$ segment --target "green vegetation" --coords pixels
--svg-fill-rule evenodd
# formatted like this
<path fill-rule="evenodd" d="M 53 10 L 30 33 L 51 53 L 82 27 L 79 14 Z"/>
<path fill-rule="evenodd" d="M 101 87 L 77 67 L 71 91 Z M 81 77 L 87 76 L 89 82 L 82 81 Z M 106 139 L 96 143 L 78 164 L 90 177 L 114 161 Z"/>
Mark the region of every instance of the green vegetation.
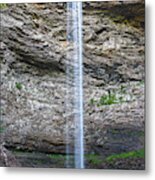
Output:
<path fill-rule="evenodd" d="M 111 17 L 112 20 L 116 23 L 122 23 L 128 25 L 130 24 L 130 20 L 128 18 L 127 20 L 125 16 L 121 16 L 119 15 L 117 16 Z"/>
<path fill-rule="evenodd" d="M 117 96 L 114 94 L 110 95 L 107 95 L 101 96 L 100 100 L 99 101 L 99 102 L 96 100 L 92 98 L 91 100 L 90 98 L 90 104 L 93 105 L 101 106 L 106 105 L 117 104 L 115 103 L 123 102 L 123 97 L 119 97 L 119 99 L 115 97 Z"/>
<path fill-rule="evenodd" d="M 97 106 L 110 105 L 124 102 L 124 100 L 122 96 L 116 96 L 116 94 L 112 93 L 109 91 L 107 95 L 101 96 L 102 97 L 98 100 L 100 101 L 98 101 L 94 99 L 90 99 L 90 103 L 91 105 L 95 105 L 96 103 Z"/>
<path fill-rule="evenodd" d="M 48 157 L 54 160 L 61 160 L 65 158 L 65 156 L 61 154 L 48 154 Z"/>
<path fill-rule="evenodd" d="M 138 82 L 138 85 L 144 85 L 146 83 L 144 82 L 146 81 L 142 80 Z"/>
<path fill-rule="evenodd" d="M 103 161 L 100 157 L 99 155 L 92 154 L 88 154 L 86 155 L 85 156 L 86 160 L 90 162 L 89 163 L 93 164 L 94 165 L 98 165 L 102 163 Z"/>
<path fill-rule="evenodd" d="M 111 17 L 111 19 L 115 22 L 122 23 L 123 20 L 124 22 L 125 17 L 120 15 L 115 16 L 117 15 L 113 16 L 115 17 Z"/>
<path fill-rule="evenodd" d="M 46 156 L 52 160 L 52 162 L 55 162 L 53 163 L 59 167 L 60 166 L 64 166 L 64 165 L 66 161 L 66 155 L 62 154 L 49 154 Z M 73 164 L 73 156 L 70 156 L 70 160 L 72 161 Z"/>
<path fill-rule="evenodd" d="M 16 84 L 15 84 L 17 89 L 20 90 L 22 89 L 22 84 L 20 82 L 16 82 Z"/>
<path fill-rule="evenodd" d="M 8 7 L 7 4 L 3 3 L 0 3 L 0 9 L 4 9 Z"/>
<path fill-rule="evenodd" d="M 4 128 L 0 126 L 0 133 L 3 133 L 4 132 Z"/>
<path fill-rule="evenodd" d="M 2 126 L 2 121 L 0 121 L 0 133 L 3 133 L 4 131 L 3 124 Z M 0 113 L 0 115 L 1 115 L 1 114 Z"/>
<path fill-rule="evenodd" d="M 91 100 L 90 98 L 90 103 L 91 105 L 95 105 L 95 104 L 97 101 L 92 98 Z"/>
<path fill-rule="evenodd" d="M 98 103 L 99 106 L 104 105 L 108 105 L 115 104 L 119 101 L 118 100 L 116 96 L 116 94 L 111 94 L 109 91 L 108 95 L 102 96 L 101 97 L 99 101 L 99 105 Z"/>
<path fill-rule="evenodd" d="M 123 85 L 121 85 L 120 90 L 121 93 L 124 94 L 126 93 L 126 89 L 124 88 L 127 88 Z"/>
<path fill-rule="evenodd" d="M 116 154 L 110 156 L 106 158 L 106 161 L 109 161 L 107 162 L 119 159 L 132 158 L 144 158 L 145 154 L 145 153 L 144 149 L 139 149 L 141 150 L 131 151 L 126 153 Z"/>
<path fill-rule="evenodd" d="M 90 164 L 94 165 L 98 165 L 102 163 L 103 161 L 99 155 L 93 154 L 86 154 L 85 156 L 86 162 L 87 160 Z M 62 161 L 64 162 L 66 157 L 66 155 L 58 154 L 49 154 L 48 157 L 55 161 L 63 162 Z M 73 161 L 74 160 L 74 156 L 70 155 L 70 157 Z"/>
<path fill-rule="evenodd" d="M 128 96 L 127 92 L 127 87 L 125 85 L 121 85 L 118 89 L 113 90 L 109 90 L 108 88 L 108 93 L 100 97 L 100 99 L 96 100 L 98 99 L 95 99 L 91 98 L 90 101 L 90 105 L 97 105 L 99 108 L 99 106 L 108 105 L 117 104 L 125 102 L 127 102 L 127 97 L 129 97 L 127 96 L 131 97 L 130 93 Z"/>

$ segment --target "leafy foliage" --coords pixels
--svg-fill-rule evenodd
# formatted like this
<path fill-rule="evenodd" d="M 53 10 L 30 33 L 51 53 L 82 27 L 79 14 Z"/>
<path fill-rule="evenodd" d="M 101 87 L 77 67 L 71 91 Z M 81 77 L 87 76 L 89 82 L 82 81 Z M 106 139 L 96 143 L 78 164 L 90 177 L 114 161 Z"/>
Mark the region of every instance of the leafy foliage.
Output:
<path fill-rule="evenodd" d="M 106 105 L 110 105 L 124 102 L 123 96 L 118 96 L 114 93 L 112 93 L 109 91 L 107 95 L 105 95 L 101 96 L 99 100 L 98 101 L 92 98 L 91 100 L 90 98 L 90 104 L 93 105 L 101 106 Z"/>
<path fill-rule="evenodd" d="M 60 154 L 49 154 L 48 157 L 54 160 L 57 160 L 64 159 L 64 155 Z"/>
<path fill-rule="evenodd" d="M 23 89 L 22 88 L 22 84 L 20 82 L 16 82 L 16 88 L 19 90 Z"/>
<path fill-rule="evenodd" d="M 3 3 L 0 3 L 0 9 L 4 9 L 8 7 L 7 4 Z"/>
<path fill-rule="evenodd" d="M 91 154 L 87 154 L 86 156 L 86 160 L 90 162 L 88 163 L 94 164 L 92 165 L 97 165 L 102 163 L 102 160 L 101 160 L 99 155 Z"/>
<path fill-rule="evenodd" d="M 125 153 L 118 154 L 114 154 L 106 158 L 106 161 L 111 161 L 119 159 L 123 159 L 132 157 L 133 158 L 144 158 L 145 154 L 145 153 L 144 149 L 139 149 L 141 150 L 132 151 Z"/>
<path fill-rule="evenodd" d="M 109 93 L 108 95 L 102 96 L 101 97 L 99 103 L 99 105 L 107 105 L 116 104 L 118 101 L 116 95 L 114 94 Z"/>

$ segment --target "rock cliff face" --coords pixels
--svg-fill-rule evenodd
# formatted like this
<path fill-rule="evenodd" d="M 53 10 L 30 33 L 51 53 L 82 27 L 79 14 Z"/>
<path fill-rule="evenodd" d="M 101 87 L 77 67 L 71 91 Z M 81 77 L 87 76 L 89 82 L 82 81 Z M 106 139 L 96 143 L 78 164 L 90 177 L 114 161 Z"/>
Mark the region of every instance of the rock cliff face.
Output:
<path fill-rule="evenodd" d="M 5 9 L 1 9 L 1 49 L 0 53 L 1 67 L 1 113 L 3 124 L 5 131 L 5 142 L 6 146 L 24 149 L 60 153 L 64 153 L 66 144 L 65 135 L 65 120 L 64 116 L 65 84 L 66 42 L 66 3 L 45 3 L 41 4 L 10 4 Z M 83 53 L 84 61 L 84 109 L 85 131 L 85 142 L 86 152 L 95 152 L 107 154 L 111 152 L 119 152 L 141 148 L 144 144 L 144 49 L 144 3 L 137 1 L 134 4 L 129 2 L 125 3 L 118 2 L 115 4 L 108 2 L 99 2 L 83 3 L 83 27 L 84 49 Z M 102 102 L 103 97 L 110 97 L 109 93 L 113 95 L 113 103 L 108 103 Z"/>

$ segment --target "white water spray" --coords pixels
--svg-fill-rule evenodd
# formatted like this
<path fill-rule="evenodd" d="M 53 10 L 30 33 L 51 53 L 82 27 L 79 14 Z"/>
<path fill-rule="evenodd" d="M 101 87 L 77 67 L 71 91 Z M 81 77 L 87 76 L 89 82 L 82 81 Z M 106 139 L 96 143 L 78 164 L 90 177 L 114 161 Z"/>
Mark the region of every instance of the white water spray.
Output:
<path fill-rule="evenodd" d="M 67 64 L 66 68 L 67 80 L 66 85 L 67 83 L 66 105 L 67 116 L 66 117 L 66 139 L 67 143 L 66 150 L 67 155 L 66 164 L 67 167 L 71 167 L 71 160 L 69 155 L 71 154 L 73 150 L 72 149 L 74 149 L 74 167 L 77 168 L 84 168 L 84 146 L 83 123 L 83 71 L 82 48 L 82 2 L 68 2 L 67 5 L 67 42 L 68 46 L 67 55 Z M 72 134 L 73 131 L 71 125 L 74 124 L 74 134 Z M 74 147 L 72 148 L 72 145 L 74 141 Z"/>

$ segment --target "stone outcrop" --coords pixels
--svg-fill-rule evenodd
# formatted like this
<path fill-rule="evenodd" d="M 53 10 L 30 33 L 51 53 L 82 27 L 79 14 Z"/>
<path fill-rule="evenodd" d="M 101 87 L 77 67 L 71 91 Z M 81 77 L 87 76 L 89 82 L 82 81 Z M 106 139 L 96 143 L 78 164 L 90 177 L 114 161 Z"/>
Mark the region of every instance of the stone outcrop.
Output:
<path fill-rule="evenodd" d="M 5 9 L 1 9 L 1 49 L 0 53 L 1 69 L 1 103 L 2 107 L 1 114 L 5 131 L 5 139 L 6 147 L 13 147 L 18 149 L 37 150 L 47 152 L 55 152 L 64 153 L 66 144 L 65 135 L 65 120 L 64 116 L 65 110 L 65 85 L 66 43 L 66 3 L 43 3 L 41 4 L 11 4 Z M 135 4 L 129 3 L 124 4 L 120 3 L 112 4 L 105 2 L 96 3 L 92 2 L 83 4 L 84 13 L 83 22 L 83 27 L 84 49 L 83 53 L 84 61 L 84 102 L 85 134 L 85 142 L 86 152 L 90 151 L 101 153 L 126 151 L 143 147 L 144 143 L 144 65 L 144 4 L 137 2 Z M 99 105 L 100 97 L 108 95 L 109 91 L 124 100 L 110 105 Z"/>
<path fill-rule="evenodd" d="M 19 162 L 18 162 L 13 154 L 7 150 L 4 146 L 0 145 L 0 167 L 20 167 L 21 166 Z"/>
<path fill-rule="evenodd" d="M 4 138 L 2 132 L 0 135 L 1 135 L 0 138 L 0 167 L 18 167 L 22 166 L 20 164 L 17 160 L 15 156 L 9 151 L 5 148 Z"/>

